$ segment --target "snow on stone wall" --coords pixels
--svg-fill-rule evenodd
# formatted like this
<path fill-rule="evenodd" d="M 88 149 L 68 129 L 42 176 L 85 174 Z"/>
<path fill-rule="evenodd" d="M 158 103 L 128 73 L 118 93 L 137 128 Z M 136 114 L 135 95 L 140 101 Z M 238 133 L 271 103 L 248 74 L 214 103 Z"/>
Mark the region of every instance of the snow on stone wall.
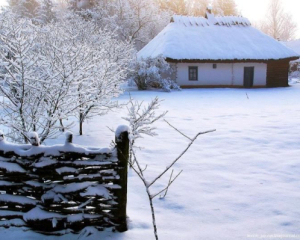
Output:
<path fill-rule="evenodd" d="M 69 229 L 77 232 L 88 226 L 94 226 L 100 229 L 113 228 L 119 231 L 126 230 L 126 214 L 122 211 L 127 192 L 127 174 L 125 180 L 121 178 L 127 170 L 127 156 L 118 157 L 119 148 L 128 143 L 128 138 L 117 142 L 117 147 L 113 149 L 92 149 L 72 144 L 69 132 L 66 143 L 62 145 L 48 146 L 26 145 L 19 145 L 6 142 L 4 136 L 0 140 L 0 212 L 1 219 L 0 224 L 8 219 L 17 219 L 23 223 L 21 225 L 29 227 L 40 232 L 51 232 Z M 127 126 L 119 129 L 118 135 L 128 130 Z"/>

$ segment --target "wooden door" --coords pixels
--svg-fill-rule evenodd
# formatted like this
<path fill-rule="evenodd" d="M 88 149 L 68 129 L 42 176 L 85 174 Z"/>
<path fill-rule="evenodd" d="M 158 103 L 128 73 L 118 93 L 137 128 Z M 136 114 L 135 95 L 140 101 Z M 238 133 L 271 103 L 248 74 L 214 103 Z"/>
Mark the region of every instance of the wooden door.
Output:
<path fill-rule="evenodd" d="M 254 67 L 244 67 L 244 87 L 249 88 L 251 88 L 253 86 L 254 72 Z"/>

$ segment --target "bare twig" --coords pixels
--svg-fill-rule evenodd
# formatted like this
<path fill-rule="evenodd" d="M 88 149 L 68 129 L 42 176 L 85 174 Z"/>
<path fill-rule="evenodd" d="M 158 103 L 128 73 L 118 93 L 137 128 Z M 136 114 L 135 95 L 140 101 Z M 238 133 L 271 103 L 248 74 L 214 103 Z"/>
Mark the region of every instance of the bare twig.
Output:
<path fill-rule="evenodd" d="M 209 133 L 216 131 L 217 130 L 208 130 L 210 131 L 200 132 L 195 136 L 184 150 L 170 165 L 166 167 L 166 169 L 153 180 L 150 182 L 148 186 L 150 187 L 152 185 L 160 178 L 175 164 L 187 151 L 192 145 L 198 137 L 198 136 Z"/>
<path fill-rule="evenodd" d="M 151 210 L 153 227 L 154 231 L 155 239 L 158 240 L 158 236 L 156 223 L 155 216 L 155 212 L 153 204 L 153 199 L 160 194 L 165 191 L 166 191 L 164 197 L 167 193 L 168 189 L 172 183 L 176 180 L 179 175 L 181 174 L 182 170 L 172 179 L 173 171 L 172 172 L 169 181 L 168 185 L 163 189 L 157 193 L 153 195 L 152 195 L 150 191 L 150 187 L 161 177 L 182 157 L 191 146 L 197 138 L 199 136 L 208 133 L 216 131 L 217 130 L 212 130 L 204 132 L 199 132 L 191 141 L 181 154 L 172 162 L 170 166 L 169 166 L 161 173 L 149 184 L 145 178 L 143 173 L 146 169 L 143 170 L 140 166 L 140 164 L 136 156 L 134 151 L 132 151 L 132 155 L 134 159 L 131 163 L 129 160 L 129 163 L 131 167 L 136 173 L 143 183 L 145 187 L 146 192 L 148 196 L 150 206 Z"/>
<path fill-rule="evenodd" d="M 135 162 L 138 168 L 138 170 L 143 177 L 143 173 L 146 169 L 142 170 L 142 168 L 141 168 L 139 163 L 136 159 L 136 156 L 134 151 L 132 151 L 132 153 L 134 157 L 133 166 Z M 147 166 L 145 167 L 147 168 Z"/>
<path fill-rule="evenodd" d="M 130 107 L 127 107 L 129 113 L 129 117 L 125 118 L 130 124 L 131 130 L 129 162 L 129 165 L 138 176 L 144 184 L 145 188 L 149 201 L 151 211 L 153 228 L 155 237 L 156 240 L 158 240 L 158 236 L 155 215 L 155 211 L 153 203 L 153 199 L 157 196 L 164 192 L 165 192 L 163 198 L 167 195 L 169 188 L 182 172 L 182 170 L 173 178 L 174 169 L 172 170 L 167 186 L 157 193 L 151 195 L 150 187 L 168 171 L 172 168 L 172 167 L 189 149 L 199 136 L 208 133 L 216 131 L 217 130 L 211 130 L 197 133 L 194 138 L 191 138 L 182 133 L 182 132 L 165 120 L 166 123 L 183 136 L 189 140 L 189 143 L 183 151 L 177 158 L 150 182 L 147 181 L 144 174 L 148 166 L 147 164 L 143 170 L 139 161 L 137 158 L 135 152 L 133 149 L 137 139 L 143 137 L 140 135 L 145 135 L 154 136 L 155 134 L 153 130 L 152 124 L 163 117 L 167 112 L 162 113 L 156 117 L 155 115 L 155 111 L 158 107 L 160 102 L 157 97 L 149 104 L 147 108 L 142 109 L 142 104 L 136 101 L 134 102 L 130 95 Z"/>
<path fill-rule="evenodd" d="M 142 172 L 145 172 L 148 166 L 147 164 L 144 169 L 143 168 Z"/>
<path fill-rule="evenodd" d="M 165 198 L 166 194 L 167 195 L 169 187 L 176 179 L 182 172 L 184 170 L 181 170 L 177 176 L 171 181 L 170 182 L 171 178 L 171 176 L 169 182 L 168 187 L 165 192 L 164 196 L 161 198 Z M 173 171 L 172 172 L 173 174 Z"/>
<path fill-rule="evenodd" d="M 115 131 L 111 128 L 107 126 L 107 127 L 111 132 L 115 133 Z"/>
<path fill-rule="evenodd" d="M 184 134 L 172 125 L 166 120 L 164 119 L 165 122 L 171 127 L 183 136 L 190 140 L 191 142 L 192 140 L 192 139 Z"/>
<path fill-rule="evenodd" d="M 154 198 L 160 194 L 161 193 L 165 191 L 165 193 L 163 197 L 160 197 L 161 199 L 165 197 L 167 194 L 168 190 L 171 185 L 177 178 L 182 172 L 184 170 L 181 170 L 172 180 L 172 175 L 174 170 L 172 170 L 172 172 L 170 176 L 169 182 L 167 186 L 156 194 L 155 194 L 150 197 Z"/>

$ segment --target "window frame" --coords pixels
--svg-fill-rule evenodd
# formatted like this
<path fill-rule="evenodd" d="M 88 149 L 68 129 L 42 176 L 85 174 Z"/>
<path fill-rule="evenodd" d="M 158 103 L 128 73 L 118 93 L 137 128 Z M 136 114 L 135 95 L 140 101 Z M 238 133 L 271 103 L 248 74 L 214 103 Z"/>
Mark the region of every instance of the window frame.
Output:
<path fill-rule="evenodd" d="M 188 77 L 189 81 L 198 81 L 198 66 L 189 66 L 188 69 Z M 192 70 L 196 70 L 196 77 L 192 77 L 192 75 L 195 73 L 191 73 Z"/>

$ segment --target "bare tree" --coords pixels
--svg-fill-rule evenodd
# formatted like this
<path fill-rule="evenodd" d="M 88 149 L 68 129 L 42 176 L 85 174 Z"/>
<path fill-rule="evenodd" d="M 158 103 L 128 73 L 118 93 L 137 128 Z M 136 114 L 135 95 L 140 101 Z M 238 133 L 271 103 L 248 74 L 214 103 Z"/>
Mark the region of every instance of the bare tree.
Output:
<path fill-rule="evenodd" d="M 213 12 L 216 14 L 227 16 L 230 15 L 238 15 L 237 8 L 236 4 L 234 0 L 214 0 L 213 3 Z"/>
<path fill-rule="evenodd" d="M 188 15 L 196 16 L 200 16 L 204 17 L 206 12 L 207 7 L 209 6 L 211 1 L 209 0 L 191 0 L 188 5 Z"/>
<path fill-rule="evenodd" d="M 281 0 L 271 0 L 269 7 L 269 11 L 265 20 L 260 23 L 259 23 L 257 27 L 262 31 L 268 35 L 271 36 L 276 39 L 283 41 L 287 41 L 291 40 L 295 38 L 295 33 L 297 29 L 297 23 L 293 20 L 291 15 L 285 11 Z"/>
<path fill-rule="evenodd" d="M 185 0 L 174 0 L 170 1 L 166 0 L 157 0 L 159 5 L 161 9 L 170 11 L 174 14 L 183 15 L 187 15 L 188 13 L 188 9 L 187 4 Z"/>
<path fill-rule="evenodd" d="M 148 198 L 150 206 L 151 211 L 153 228 L 155 237 L 156 240 L 158 240 L 158 235 L 155 214 L 155 210 L 153 200 L 161 194 L 165 194 L 161 197 L 163 198 L 165 197 L 171 184 L 175 181 L 180 174 L 181 174 L 182 170 L 173 177 L 174 170 L 172 170 L 167 185 L 157 192 L 152 192 L 151 187 L 155 186 L 155 183 L 168 173 L 170 169 L 174 166 L 176 162 L 180 160 L 183 156 L 190 148 L 199 136 L 216 130 L 212 130 L 198 133 L 192 138 L 187 136 L 167 122 L 171 127 L 183 136 L 188 139 L 189 142 L 182 152 L 166 167 L 155 177 L 152 179 L 147 179 L 144 173 L 147 169 L 147 165 L 144 167 L 136 156 L 135 147 L 136 140 L 144 135 L 153 136 L 158 135 L 154 132 L 155 128 L 151 125 L 166 115 L 166 111 L 156 116 L 155 112 L 159 107 L 160 100 L 156 97 L 155 99 L 151 101 L 147 107 L 143 107 L 141 103 L 130 99 L 130 107 L 128 107 L 128 117 L 123 118 L 129 122 L 131 130 L 130 137 L 130 149 L 129 164 L 130 166 L 138 176 L 142 182 L 145 188 Z"/>

